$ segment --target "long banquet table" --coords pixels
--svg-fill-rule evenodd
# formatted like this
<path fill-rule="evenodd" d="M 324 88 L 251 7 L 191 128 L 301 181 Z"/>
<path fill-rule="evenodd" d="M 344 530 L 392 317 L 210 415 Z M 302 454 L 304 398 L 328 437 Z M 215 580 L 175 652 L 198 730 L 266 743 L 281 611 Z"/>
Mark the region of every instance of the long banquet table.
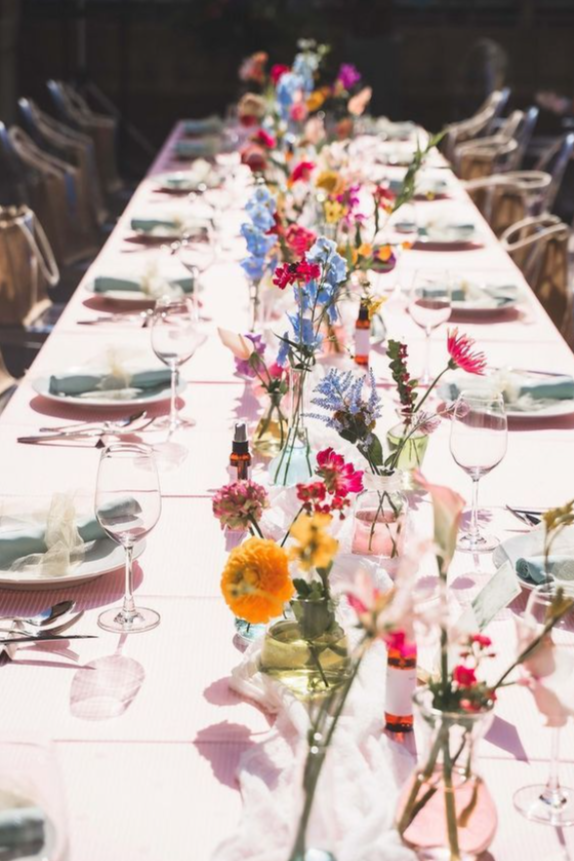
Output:
<path fill-rule="evenodd" d="M 78 631 L 99 633 L 98 639 L 72 642 L 63 653 L 52 647 L 23 647 L 1 666 L 2 735 L 30 733 L 54 739 L 63 776 L 69 822 L 71 861 L 168 861 L 208 861 L 222 840 L 234 833 L 242 812 L 235 772 L 242 756 L 270 733 L 271 717 L 229 690 L 227 678 L 242 656 L 233 643 L 233 620 L 219 593 L 219 579 L 226 554 L 226 539 L 211 514 L 210 493 L 226 481 L 232 421 L 257 416 L 257 404 L 243 381 L 234 375 L 232 356 L 218 341 L 214 324 L 245 332 L 247 322 L 246 289 L 235 260 L 216 261 L 205 274 L 204 315 L 212 320 L 210 339 L 182 371 L 188 382 L 182 411 L 198 422 L 176 438 L 186 457 L 177 456 L 160 472 L 164 512 L 136 569 L 136 600 L 161 612 L 161 626 L 145 635 L 119 639 L 96 628 L 99 609 L 121 601 L 124 573 L 119 570 L 79 587 L 51 593 L 0 590 L 0 615 L 30 613 L 65 596 L 73 597 L 86 612 Z M 173 144 L 182 132 L 178 124 L 0 419 L 0 490 L 3 499 L 47 500 L 58 489 L 77 488 L 92 495 L 99 455 L 93 444 L 26 446 L 15 439 L 59 418 L 74 420 L 94 413 L 55 406 L 33 392 L 32 378 L 72 362 L 81 363 L 119 343 L 126 349 L 149 350 L 149 330 L 128 323 L 87 326 L 78 323 L 110 309 L 83 288 L 96 273 L 107 272 L 119 261 L 165 260 L 165 251 L 128 240 L 130 216 L 167 203 L 154 186 L 154 175 L 174 167 Z M 477 223 L 485 246 L 466 252 L 409 251 L 401 261 L 400 276 L 406 283 L 415 269 L 435 267 L 473 275 L 498 272 L 525 289 L 519 315 L 459 325 L 479 342 L 491 364 L 574 374 L 574 357 L 453 174 L 437 167 L 450 184 L 450 199 L 416 204 L 428 214 L 456 213 Z M 502 692 L 493 725 L 482 748 L 482 769 L 497 805 L 500 824 L 490 855 L 499 861 L 545 857 L 558 850 L 574 851 L 574 835 L 527 822 L 511 806 L 514 789 L 546 777 L 550 743 L 529 693 L 521 687 Z M 574 415 L 545 423 L 519 423 L 511 426 L 507 457 L 481 484 L 481 504 L 491 512 L 490 528 L 502 538 L 522 528 L 505 509 L 505 503 L 540 507 L 563 503 L 574 494 Z M 468 497 L 469 485 L 448 451 L 448 427 L 442 427 L 432 436 L 424 467 L 428 478 L 454 487 Z M 390 336 L 407 338 L 413 367 L 422 361 L 423 332 L 413 325 L 400 301 L 383 309 Z M 490 625 L 498 651 L 512 654 L 513 615 L 525 606 L 521 596 Z M 90 703 L 90 662 L 99 668 L 116 713 Z M 574 786 L 574 730 L 570 724 L 563 733 L 563 779 Z M 473 566 L 469 556 L 457 555 L 450 575 L 455 588 Z M 434 336 L 433 363 L 438 371 L 444 359 L 443 335 Z M 374 371 L 380 381 L 386 366 L 383 350 L 373 352 Z M 488 554 L 479 560 L 485 583 L 494 568 Z M 239 225 L 240 210 L 231 208 L 228 218 Z"/>

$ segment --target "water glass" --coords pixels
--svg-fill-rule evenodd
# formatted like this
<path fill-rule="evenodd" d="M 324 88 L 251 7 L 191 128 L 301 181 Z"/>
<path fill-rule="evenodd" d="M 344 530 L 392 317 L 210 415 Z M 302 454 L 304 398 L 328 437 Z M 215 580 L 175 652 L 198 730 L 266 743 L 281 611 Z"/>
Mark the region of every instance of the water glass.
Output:
<path fill-rule="evenodd" d="M 195 423 L 191 420 L 182 420 L 178 413 L 177 394 L 179 368 L 193 356 L 196 350 L 205 341 L 205 336 L 201 331 L 195 304 L 188 298 L 167 298 L 158 300 L 151 319 L 151 345 L 157 357 L 171 369 L 171 398 L 170 413 L 167 424 L 170 435 L 180 427 Z"/>
<path fill-rule="evenodd" d="M 451 288 L 449 274 L 444 271 L 431 272 L 419 271 L 414 276 L 409 299 L 409 313 L 414 322 L 425 331 L 425 360 L 423 373 L 419 382 L 424 385 L 429 385 L 432 381 L 430 366 L 431 336 L 432 330 L 447 322 L 451 315 Z"/>
<path fill-rule="evenodd" d="M 42 744 L 35 738 L 1 736 L 0 741 L 0 857 L 8 859 L 26 859 L 30 861 L 65 861 L 68 844 L 65 809 L 60 775 L 54 747 L 49 743 Z"/>
<path fill-rule="evenodd" d="M 559 750 L 560 726 L 552 725 L 551 757 L 547 782 L 523 787 L 514 794 L 513 801 L 518 811 L 528 819 L 557 828 L 574 825 L 574 788 L 562 786 L 559 777 L 560 763 Z M 571 607 L 554 626 L 548 636 L 552 638 L 554 657 L 554 686 L 566 693 L 572 685 L 572 667 L 574 663 L 565 652 L 568 648 L 572 653 L 572 632 L 574 625 L 574 614 Z M 551 582 L 540 586 L 531 592 L 524 614 L 524 621 L 537 633 L 541 631 L 548 620 L 550 610 L 560 588 L 563 595 L 567 588 L 566 597 L 573 597 L 572 584 L 559 584 Z"/>
<path fill-rule="evenodd" d="M 478 527 L 478 488 L 480 478 L 493 470 L 504 458 L 507 448 L 507 420 L 504 403 L 501 394 L 489 395 L 466 391 L 462 391 L 456 402 L 451 422 L 450 447 L 454 460 L 473 480 L 471 520 L 468 530 L 461 534 L 457 545 L 459 549 L 474 552 L 492 550 L 500 542 L 494 537 L 483 533 Z"/>
<path fill-rule="evenodd" d="M 98 624 L 106 630 L 123 634 L 147 631 L 157 626 L 161 620 L 159 614 L 153 610 L 136 607 L 133 595 L 133 554 L 136 543 L 147 535 L 158 522 L 161 511 L 161 498 L 159 480 L 152 450 L 147 446 L 130 443 L 113 443 L 102 451 L 97 476 L 95 500 L 95 512 L 98 520 L 107 535 L 123 547 L 125 551 L 125 594 L 122 608 L 107 610 L 98 617 Z"/>

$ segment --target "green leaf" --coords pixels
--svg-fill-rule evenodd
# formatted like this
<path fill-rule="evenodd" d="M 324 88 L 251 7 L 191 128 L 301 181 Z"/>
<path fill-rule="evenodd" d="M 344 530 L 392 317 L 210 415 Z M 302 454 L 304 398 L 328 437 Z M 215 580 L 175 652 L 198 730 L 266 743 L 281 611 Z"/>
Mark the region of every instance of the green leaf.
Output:
<path fill-rule="evenodd" d="M 368 450 L 369 456 L 374 465 L 379 466 L 383 466 L 383 451 L 381 443 L 377 436 L 373 434 L 371 443 L 369 445 Z"/>

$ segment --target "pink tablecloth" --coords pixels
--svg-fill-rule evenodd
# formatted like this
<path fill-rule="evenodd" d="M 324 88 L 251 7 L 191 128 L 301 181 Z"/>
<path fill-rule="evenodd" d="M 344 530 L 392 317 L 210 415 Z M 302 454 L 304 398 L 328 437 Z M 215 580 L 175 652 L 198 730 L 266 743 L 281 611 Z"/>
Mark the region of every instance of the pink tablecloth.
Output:
<path fill-rule="evenodd" d="M 210 512 L 209 492 L 225 481 L 232 421 L 257 416 L 257 405 L 241 380 L 234 376 L 231 355 L 221 346 L 212 326 L 212 336 L 184 370 L 183 412 L 197 419 L 197 426 L 180 434 L 160 465 L 164 505 L 163 516 L 136 568 L 137 600 L 162 614 L 162 625 L 151 633 L 122 640 L 98 630 L 99 640 L 71 642 L 69 650 L 22 648 L 13 663 L 1 666 L 3 727 L 8 733 L 39 732 L 55 738 L 64 778 L 70 825 L 71 861 L 100 861 L 105 858 L 127 861 L 207 861 L 221 840 L 232 833 L 242 809 L 234 777 L 239 756 L 267 732 L 271 721 L 262 711 L 228 691 L 227 676 L 240 657 L 232 642 L 232 617 L 219 596 L 218 583 L 227 544 Z M 116 266 L 165 259 L 165 252 L 127 241 L 130 217 L 171 202 L 155 190 L 153 176 L 171 167 L 172 146 L 180 131 L 177 126 L 102 252 L 85 277 L 51 337 L 2 416 L 0 424 L 0 472 L 3 497 L 48 499 L 54 491 L 75 487 L 92 494 L 99 454 L 92 444 L 29 447 L 17 443 L 16 438 L 58 418 L 82 418 L 74 407 L 61 408 L 34 394 L 32 379 L 71 362 L 80 363 L 114 345 L 150 352 L 148 331 L 135 325 L 83 326 L 77 323 L 111 309 L 84 288 L 94 276 Z M 441 268 L 470 275 L 497 273 L 524 289 L 519 313 L 498 321 L 459 325 L 479 341 L 492 364 L 574 373 L 573 356 L 453 176 L 448 175 L 453 199 L 416 205 L 424 215 L 450 213 L 478 222 L 484 247 L 474 251 L 444 253 L 413 251 L 404 257 L 398 277 L 406 284 L 418 268 Z M 483 748 L 483 768 L 499 809 L 500 828 L 490 854 L 498 861 L 519 857 L 529 861 L 574 843 L 570 830 L 563 834 L 526 822 L 512 809 L 511 794 L 518 785 L 545 777 L 550 742 L 526 690 L 512 690 L 502 693 L 496 719 Z M 521 527 L 504 509 L 505 503 L 543 506 L 565 502 L 574 487 L 574 417 L 547 423 L 513 425 L 506 460 L 483 482 L 482 501 L 491 508 L 491 528 L 502 537 Z M 95 633 L 98 609 L 121 599 L 124 575 L 119 571 L 80 587 L 46 594 L 0 590 L 0 613 L 32 612 L 68 594 L 87 610 L 80 630 Z M 228 258 L 216 261 L 205 275 L 205 315 L 237 331 L 246 328 L 246 288 L 236 262 Z M 449 456 L 447 427 L 433 436 L 426 462 L 427 477 L 449 484 L 468 495 L 468 482 Z M 384 310 L 390 337 L 408 337 L 413 366 L 422 363 L 423 339 L 398 300 Z M 519 612 L 525 601 L 521 597 L 491 625 L 498 649 L 510 653 L 513 634 L 512 609 Z M 564 734 L 564 777 L 574 783 L 574 732 L 570 726 Z M 455 588 L 472 566 L 468 556 L 456 557 L 451 575 Z M 436 335 L 432 360 L 438 370 L 444 358 L 443 336 Z M 387 368 L 382 350 L 373 359 L 378 378 Z M 485 581 L 494 568 L 489 557 L 479 560 Z"/>

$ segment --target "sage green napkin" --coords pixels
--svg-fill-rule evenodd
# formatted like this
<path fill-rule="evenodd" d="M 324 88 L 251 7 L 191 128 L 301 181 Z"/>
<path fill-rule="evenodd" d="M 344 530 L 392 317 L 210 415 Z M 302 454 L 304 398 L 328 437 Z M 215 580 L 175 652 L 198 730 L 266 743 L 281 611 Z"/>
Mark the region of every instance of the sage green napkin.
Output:
<path fill-rule="evenodd" d="M 221 141 L 219 137 L 205 137 L 195 140 L 179 140 L 175 142 L 174 151 L 177 156 L 184 158 L 208 157 L 213 156 L 221 150 Z"/>
<path fill-rule="evenodd" d="M 59 376 L 51 375 L 49 385 L 50 394 L 69 396 L 80 395 L 94 391 L 101 392 L 107 390 L 113 390 L 129 388 L 148 390 L 164 386 L 170 382 L 171 376 L 170 369 L 166 367 L 135 372 L 129 376 L 129 385 L 123 377 L 115 377 L 111 374 L 66 374 Z"/>
<path fill-rule="evenodd" d="M 474 236 L 475 230 L 475 225 L 471 223 L 451 223 L 449 224 L 442 224 L 422 226 L 418 227 L 418 234 L 420 237 L 427 238 L 431 241 L 449 242 L 454 241 L 468 241 Z M 397 223 L 397 231 L 400 227 Z"/>
<path fill-rule="evenodd" d="M 455 302 L 477 301 L 480 297 L 479 293 L 482 292 L 495 301 L 498 308 L 516 301 L 518 291 L 516 285 L 487 285 L 478 289 L 465 290 L 463 287 L 456 287 L 451 291 L 452 301 Z"/>
<path fill-rule="evenodd" d="M 163 231 L 183 233 L 185 226 L 182 221 L 174 219 L 164 218 L 136 218 L 131 218 L 131 227 L 134 231 L 146 233 L 151 233 L 159 229 Z"/>
<path fill-rule="evenodd" d="M 574 558 L 571 556 L 550 556 L 548 562 L 548 569 L 546 569 L 544 556 L 540 557 L 521 558 L 517 559 L 515 566 L 516 572 L 519 578 L 526 583 L 532 585 L 541 585 L 546 579 L 546 570 L 557 580 L 564 581 L 574 581 Z"/>
<path fill-rule="evenodd" d="M 104 276 L 97 276 L 94 281 L 93 289 L 95 293 L 104 293 L 112 291 L 139 292 L 145 292 L 142 283 L 142 279 L 124 277 Z M 194 279 L 190 277 L 175 279 L 165 279 L 172 287 L 179 287 L 186 293 L 192 293 L 194 288 Z"/>
<path fill-rule="evenodd" d="M 527 395 L 536 400 L 563 400 L 574 399 L 574 378 L 564 375 L 564 376 L 548 378 L 539 381 L 525 382 L 520 386 L 519 393 L 520 397 Z"/>
<path fill-rule="evenodd" d="M 221 118 L 215 114 L 211 116 L 199 119 L 191 119 L 183 121 L 183 129 L 185 134 L 197 134 L 212 135 L 217 134 L 223 130 L 223 122 Z"/>
<path fill-rule="evenodd" d="M 45 540 L 45 525 L 24 524 L 20 527 L 0 531 L 0 570 L 8 570 L 15 561 L 24 557 L 34 554 L 46 553 L 48 549 Z M 100 525 L 96 518 L 93 516 L 77 521 L 76 525 L 80 536 L 85 543 L 95 541 L 106 537 L 106 533 Z M 139 503 L 131 497 L 127 497 L 116 502 L 109 503 L 100 510 L 108 516 L 125 517 L 126 514 L 138 514 L 141 510 Z"/>

